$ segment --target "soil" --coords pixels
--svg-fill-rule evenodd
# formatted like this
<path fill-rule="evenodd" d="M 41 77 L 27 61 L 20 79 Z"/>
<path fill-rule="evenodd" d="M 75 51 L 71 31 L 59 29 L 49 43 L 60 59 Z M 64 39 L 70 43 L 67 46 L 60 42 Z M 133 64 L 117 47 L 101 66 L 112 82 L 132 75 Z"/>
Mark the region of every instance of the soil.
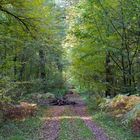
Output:
<path fill-rule="evenodd" d="M 79 95 L 75 94 L 68 94 L 67 96 L 66 94 L 66 99 L 68 99 L 64 101 L 67 101 L 66 104 L 62 101 L 62 104 L 55 104 L 57 105 L 53 106 L 49 107 L 49 108 L 46 115 L 45 122 L 41 130 L 41 135 L 40 140 L 57 140 L 59 139 L 60 125 L 61 120 L 65 118 L 68 119 L 74 119 L 79 118 L 83 120 L 87 127 L 88 130 L 89 128 L 92 132 L 94 136 L 95 134 L 96 140 L 110 140 L 106 133 L 105 132 L 99 125 L 94 122 L 92 118 L 89 114 L 87 110 L 86 104 L 83 101 Z M 69 105 L 65 105 L 68 104 L 69 102 Z M 66 113 L 69 112 L 71 113 Z M 85 140 L 87 139 L 82 139 Z M 57 101 L 55 102 L 57 103 Z M 80 140 L 82 140 L 81 138 Z"/>

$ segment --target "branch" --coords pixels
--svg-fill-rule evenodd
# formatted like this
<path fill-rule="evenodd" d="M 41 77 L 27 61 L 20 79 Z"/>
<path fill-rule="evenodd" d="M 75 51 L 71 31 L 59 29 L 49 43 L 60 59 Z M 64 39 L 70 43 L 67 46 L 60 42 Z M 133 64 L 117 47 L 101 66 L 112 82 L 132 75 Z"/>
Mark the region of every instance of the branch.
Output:
<path fill-rule="evenodd" d="M 5 9 L 0 6 L 0 11 L 1 11 L 13 17 L 21 23 L 22 23 L 27 30 L 27 31 L 31 31 L 30 30 L 27 24 L 20 18 L 14 14 Z"/>
<path fill-rule="evenodd" d="M 135 51 L 133 56 L 132 57 L 131 63 L 130 64 L 132 65 L 135 57 L 137 53 L 139 47 L 137 45 L 137 47 Z"/>
<path fill-rule="evenodd" d="M 112 52 L 112 54 L 117 60 L 117 61 L 121 63 L 121 62 L 118 57 L 113 53 L 115 52 Z"/>
<path fill-rule="evenodd" d="M 123 71 L 122 67 L 118 64 L 118 62 L 114 59 L 112 55 L 110 53 L 110 56 L 111 58 L 121 71 Z"/>
<path fill-rule="evenodd" d="M 107 12 L 104 7 L 100 1 L 100 0 L 99 1 L 99 3 L 104 12 L 108 18 L 112 26 L 120 37 L 122 38 L 122 35 L 121 34 L 115 26 L 110 18 L 110 16 L 109 18 Z"/>

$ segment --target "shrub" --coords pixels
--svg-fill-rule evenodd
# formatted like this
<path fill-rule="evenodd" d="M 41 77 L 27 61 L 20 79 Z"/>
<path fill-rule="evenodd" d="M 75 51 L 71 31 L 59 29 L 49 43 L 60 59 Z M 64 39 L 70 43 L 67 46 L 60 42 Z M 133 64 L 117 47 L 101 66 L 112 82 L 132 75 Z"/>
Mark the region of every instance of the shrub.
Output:
<path fill-rule="evenodd" d="M 124 119 L 122 120 L 129 122 L 132 120 L 137 119 L 135 118 L 140 117 L 140 104 L 137 104 L 135 107 L 124 115 Z"/>
<path fill-rule="evenodd" d="M 117 118 L 121 119 L 121 123 L 122 122 L 124 126 L 129 126 L 132 130 L 133 134 L 138 135 L 140 135 L 140 97 L 136 96 L 130 96 L 118 95 L 109 102 L 106 107 L 107 109 L 108 114 L 109 114 L 114 117 Z"/>
<path fill-rule="evenodd" d="M 134 108 L 125 114 L 123 119 L 122 123 L 128 126 L 129 125 L 131 127 L 132 131 L 135 135 L 139 135 L 140 133 L 140 104 L 137 104 Z"/>
<path fill-rule="evenodd" d="M 132 130 L 133 134 L 138 135 L 136 136 L 140 136 L 140 117 L 135 119 L 132 121 Z"/>
<path fill-rule="evenodd" d="M 107 106 L 107 110 L 112 116 L 120 118 L 123 118 L 125 114 L 131 110 L 139 103 L 140 103 L 140 97 L 134 96 L 129 96 L 119 95 L 117 96 L 110 101 L 110 102 Z"/>
<path fill-rule="evenodd" d="M 103 98 L 102 102 L 99 104 L 99 108 L 103 111 L 106 111 L 107 108 L 111 100 L 112 99 Z"/>
<path fill-rule="evenodd" d="M 104 103 L 105 101 L 106 100 L 99 95 L 94 95 L 87 97 L 89 98 L 87 103 L 89 108 L 89 109 L 94 110 L 98 110 L 100 107 L 101 103 Z"/>
<path fill-rule="evenodd" d="M 33 116 L 35 113 L 37 109 L 37 105 L 35 104 L 30 104 L 26 102 L 21 102 L 20 105 L 12 105 L 12 104 L 8 106 L 3 108 L 4 116 L 5 119 L 20 120 L 27 118 L 25 117 Z"/>

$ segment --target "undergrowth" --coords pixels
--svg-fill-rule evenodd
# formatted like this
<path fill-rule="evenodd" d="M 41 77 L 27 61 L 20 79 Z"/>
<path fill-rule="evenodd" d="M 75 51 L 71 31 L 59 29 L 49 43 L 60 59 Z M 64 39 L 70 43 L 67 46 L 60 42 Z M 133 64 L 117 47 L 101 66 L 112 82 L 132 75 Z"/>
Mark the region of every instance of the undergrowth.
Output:
<path fill-rule="evenodd" d="M 126 126 L 123 126 L 120 120 L 118 119 L 116 119 L 110 116 L 105 112 L 100 110 L 97 105 L 98 104 L 97 102 L 99 101 L 95 100 L 92 100 L 95 102 L 91 102 L 92 99 L 89 100 L 88 95 L 84 95 L 83 98 L 86 103 L 87 104 L 89 113 L 93 116 L 93 120 L 102 127 L 109 136 L 111 139 L 112 140 L 139 140 L 139 137 L 132 134 L 132 132 L 130 128 Z M 97 109 L 94 109 L 95 108 Z"/>
<path fill-rule="evenodd" d="M 120 121 L 109 116 L 105 113 L 103 112 L 99 112 L 99 111 L 95 113 L 94 111 L 93 120 L 95 121 L 104 128 L 104 129 L 112 140 L 139 140 L 139 137 L 134 136 L 131 131 L 130 128 L 122 126 L 123 125 L 119 122 Z"/>
<path fill-rule="evenodd" d="M 0 124 L 0 140 L 38 140 L 39 138 L 39 130 L 43 122 L 42 119 L 44 113 L 45 115 L 45 112 L 46 108 L 42 108 L 44 107 L 40 108 L 36 116 L 34 117 L 29 118 L 23 121 L 9 121 L 5 122 L 2 124 Z"/>

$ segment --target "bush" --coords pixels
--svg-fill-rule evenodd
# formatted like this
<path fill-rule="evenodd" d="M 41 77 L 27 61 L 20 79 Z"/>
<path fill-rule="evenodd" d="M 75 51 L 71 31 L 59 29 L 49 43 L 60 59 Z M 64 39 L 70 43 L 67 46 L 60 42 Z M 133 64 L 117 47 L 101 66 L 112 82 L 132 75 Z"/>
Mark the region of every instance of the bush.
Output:
<path fill-rule="evenodd" d="M 129 96 L 119 95 L 114 98 L 107 104 L 106 109 L 109 115 L 113 116 L 113 117 L 121 119 L 121 121 L 123 124 L 123 125 L 131 127 L 132 132 L 136 135 L 140 135 L 140 97 L 136 96 Z"/>
<path fill-rule="evenodd" d="M 102 102 L 99 104 L 99 108 L 103 111 L 106 111 L 107 108 L 111 100 L 112 99 L 103 98 Z"/>
<path fill-rule="evenodd" d="M 125 114 L 131 110 L 139 103 L 140 103 L 140 97 L 134 96 L 129 96 L 119 95 L 117 96 L 110 101 L 110 102 L 106 107 L 107 111 L 113 116 L 119 118 L 123 118 Z"/>
<path fill-rule="evenodd" d="M 140 104 L 137 104 L 134 108 L 125 114 L 123 119 L 122 123 L 128 126 L 129 125 L 131 127 L 132 131 L 135 135 L 140 135 Z"/>
<path fill-rule="evenodd" d="M 35 113 L 37 109 L 37 105 L 35 104 L 30 104 L 26 102 L 21 102 L 20 105 L 6 104 L 4 104 L 2 110 L 4 115 L 3 116 L 5 120 L 9 119 L 16 120 L 21 120 L 26 118 L 30 116 L 34 116 Z"/>
<path fill-rule="evenodd" d="M 39 93 L 35 94 L 37 93 L 31 95 L 31 98 L 36 100 L 43 99 L 47 100 L 48 99 L 54 99 L 55 98 L 54 94 L 53 94 L 49 92 L 47 93 Z"/>
<path fill-rule="evenodd" d="M 140 117 L 140 104 L 137 104 L 133 109 L 127 112 L 124 116 L 124 121 L 128 122 L 128 123 L 137 118 L 138 117 Z"/>
<path fill-rule="evenodd" d="M 93 95 L 88 97 L 88 102 L 87 103 L 90 110 L 96 110 L 100 109 L 101 102 L 102 103 L 106 102 L 104 101 L 106 100 L 99 95 Z"/>
<path fill-rule="evenodd" d="M 136 136 L 140 136 L 140 117 L 135 119 L 132 121 L 132 130 L 133 134 L 138 135 Z"/>
<path fill-rule="evenodd" d="M 5 102 L 10 102 L 11 100 L 10 96 L 7 96 L 8 92 L 9 92 L 16 87 L 15 86 L 13 83 L 11 83 L 9 78 L 8 77 L 4 77 L 6 78 L 0 79 L 0 103 Z"/>

